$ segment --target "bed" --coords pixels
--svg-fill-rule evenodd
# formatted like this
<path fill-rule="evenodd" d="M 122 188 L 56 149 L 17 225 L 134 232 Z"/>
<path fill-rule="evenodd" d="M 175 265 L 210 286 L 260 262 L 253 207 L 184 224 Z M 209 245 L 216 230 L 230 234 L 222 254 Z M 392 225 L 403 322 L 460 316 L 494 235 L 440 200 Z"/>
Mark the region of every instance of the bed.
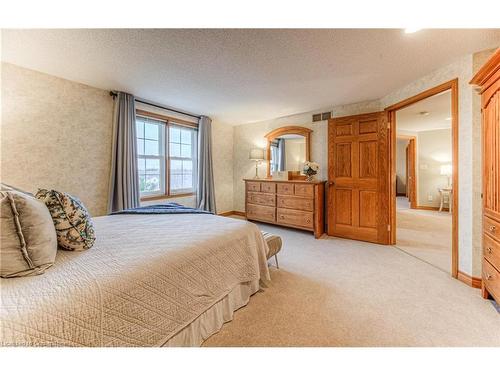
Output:
<path fill-rule="evenodd" d="M 59 251 L 54 265 L 42 275 L 0 280 L 0 339 L 3 346 L 198 346 L 211 335 L 219 331 L 224 323 L 232 319 L 233 312 L 248 303 L 249 299 L 269 277 L 266 259 L 266 244 L 257 226 L 246 221 L 204 214 L 160 215 L 128 215 L 94 217 L 97 239 L 93 248 L 82 252 Z"/>

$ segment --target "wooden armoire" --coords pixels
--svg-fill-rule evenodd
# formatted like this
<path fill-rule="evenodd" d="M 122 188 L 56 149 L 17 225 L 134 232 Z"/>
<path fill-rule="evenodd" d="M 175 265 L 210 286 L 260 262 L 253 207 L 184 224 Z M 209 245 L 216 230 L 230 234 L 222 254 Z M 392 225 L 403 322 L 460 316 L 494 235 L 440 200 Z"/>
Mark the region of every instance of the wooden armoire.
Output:
<path fill-rule="evenodd" d="M 500 304 L 500 50 L 499 48 L 477 73 L 470 83 L 478 86 L 481 97 L 482 123 L 482 152 L 483 174 L 483 248 L 482 289 L 484 298 L 491 296 Z"/>

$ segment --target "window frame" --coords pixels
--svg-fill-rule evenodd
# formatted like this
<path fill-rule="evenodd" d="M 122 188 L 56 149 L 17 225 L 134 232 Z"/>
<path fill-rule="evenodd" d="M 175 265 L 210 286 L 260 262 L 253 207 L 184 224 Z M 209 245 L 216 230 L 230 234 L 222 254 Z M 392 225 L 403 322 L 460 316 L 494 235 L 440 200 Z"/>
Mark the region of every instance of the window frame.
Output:
<path fill-rule="evenodd" d="M 192 158 L 170 157 L 170 126 L 189 128 L 198 132 L 198 125 L 197 123 L 138 109 L 136 111 L 136 119 L 139 117 L 149 118 L 164 123 L 164 127 L 160 131 L 160 154 L 158 157 L 154 156 L 148 156 L 148 158 L 160 158 L 160 176 L 161 182 L 159 192 L 144 193 L 140 192 L 140 201 L 146 201 L 164 199 L 178 197 L 194 196 L 196 192 L 195 180 L 197 172 L 196 163 L 197 165 L 197 152 L 196 143 L 193 142 L 198 136 L 192 138 L 193 151 L 194 154 Z M 170 187 L 170 159 L 181 160 L 193 160 L 193 190 L 177 190 L 173 192 Z M 147 157 L 144 155 L 139 155 L 136 157 Z M 161 178 L 162 172 L 165 178 Z"/>

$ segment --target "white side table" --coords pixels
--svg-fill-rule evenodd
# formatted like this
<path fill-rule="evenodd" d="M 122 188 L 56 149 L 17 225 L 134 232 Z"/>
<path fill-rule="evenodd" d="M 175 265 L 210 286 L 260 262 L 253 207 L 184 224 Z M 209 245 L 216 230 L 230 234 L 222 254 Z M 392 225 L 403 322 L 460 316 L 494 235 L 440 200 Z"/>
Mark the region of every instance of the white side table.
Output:
<path fill-rule="evenodd" d="M 448 187 L 446 188 L 442 188 L 438 189 L 438 190 L 440 194 L 440 203 L 439 212 L 441 212 L 443 208 L 445 202 L 445 198 L 448 198 L 448 206 L 450 214 L 452 213 L 452 209 L 453 193 L 452 187 Z"/>

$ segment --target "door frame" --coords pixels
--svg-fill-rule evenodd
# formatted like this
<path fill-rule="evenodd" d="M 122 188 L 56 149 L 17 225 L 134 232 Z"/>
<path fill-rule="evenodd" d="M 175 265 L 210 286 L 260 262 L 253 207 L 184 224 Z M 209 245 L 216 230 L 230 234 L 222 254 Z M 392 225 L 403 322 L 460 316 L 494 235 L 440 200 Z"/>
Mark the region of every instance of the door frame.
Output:
<path fill-rule="evenodd" d="M 453 192 L 452 207 L 452 261 L 451 273 L 452 277 L 458 278 L 458 228 L 459 224 L 458 219 L 458 203 L 459 191 L 458 178 L 459 172 L 458 153 L 459 143 L 458 132 L 459 128 L 458 97 L 458 78 L 449 81 L 429 89 L 395 104 L 385 108 L 386 118 L 389 125 L 389 140 L 390 138 L 389 157 L 390 171 L 389 175 L 390 199 L 389 219 L 390 227 L 390 238 L 391 244 L 396 245 L 396 194 L 395 187 L 396 169 L 395 165 L 396 157 L 395 151 L 396 143 L 396 111 L 402 109 L 422 100 L 451 89 L 451 106 L 452 154 L 452 164 L 453 168 L 452 179 Z"/>

